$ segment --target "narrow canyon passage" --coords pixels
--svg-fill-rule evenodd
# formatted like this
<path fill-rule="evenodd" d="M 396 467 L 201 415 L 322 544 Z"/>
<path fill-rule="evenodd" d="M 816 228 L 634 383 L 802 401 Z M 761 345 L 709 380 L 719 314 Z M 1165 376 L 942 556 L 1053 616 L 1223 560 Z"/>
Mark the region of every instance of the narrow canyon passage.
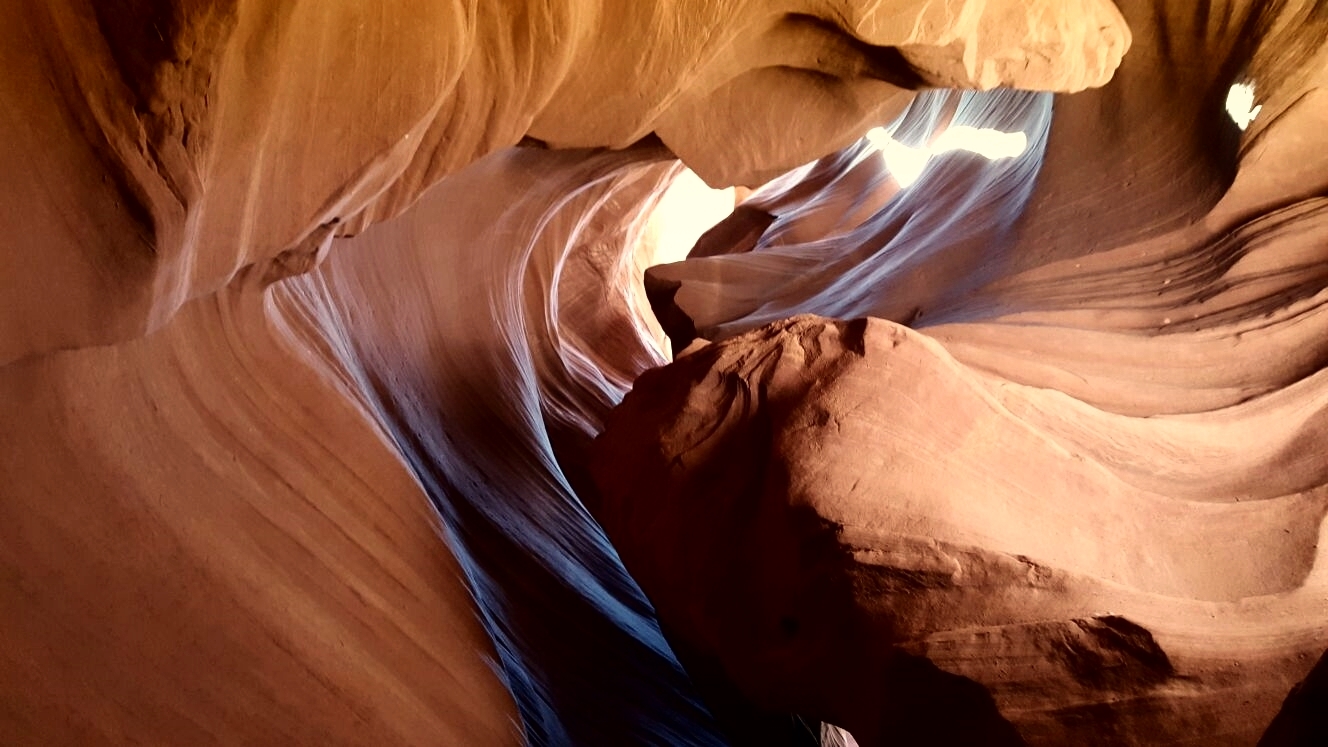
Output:
<path fill-rule="evenodd" d="M 23 0 L 0 11 L 0 222 L 0 653 L 0 744 L 673 745 L 1322 744 L 1328 692 L 1328 2 L 1108 0 L 619 2 L 112 2 Z"/>

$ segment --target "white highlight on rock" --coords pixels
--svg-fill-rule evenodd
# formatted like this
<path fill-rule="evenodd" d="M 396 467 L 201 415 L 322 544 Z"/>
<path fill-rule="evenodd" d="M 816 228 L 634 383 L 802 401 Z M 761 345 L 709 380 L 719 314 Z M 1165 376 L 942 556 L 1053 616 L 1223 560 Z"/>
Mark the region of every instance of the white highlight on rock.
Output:
<path fill-rule="evenodd" d="M 1232 85 L 1228 93 L 1225 104 L 1226 110 L 1238 127 L 1244 131 L 1248 126 L 1258 115 L 1262 109 L 1262 105 L 1255 105 L 1255 89 L 1252 83 L 1239 82 Z"/>
<path fill-rule="evenodd" d="M 690 169 L 684 168 L 667 189 L 652 212 L 647 227 L 647 240 L 653 239 L 655 246 L 653 263 L 660 264 L 684 260 L 701 235 L 732 213 L 735 205 L 735 192 L 733 188 L 715 189 L 710 187 Z"/>
<path fill-rule="evenodd" d="M 846 730 L 840 727 L 827 723 L 822 722 L 821 731 L 821 740 L 823 747 L 859 747 L 859 744 L 853 736 Z"/>
<path fill-rule="evenodd" d="M 947 129 L 932 143 L 926 148 L 913 148 L 895 140 L 882 128 L 878 127 L 867 132 L 866 137 L 882 154 L 891 173 L 902 187 L 907 188 L 918 179 L 932 157 L 946 152 L 961 150 L 976 153 L 992 160 L 1017 157 L 1027 149 L 1027 137 L 1023 131 L 1010 133 L 988 128 L 977 128 L 966 126 L 955 126 Z"/>

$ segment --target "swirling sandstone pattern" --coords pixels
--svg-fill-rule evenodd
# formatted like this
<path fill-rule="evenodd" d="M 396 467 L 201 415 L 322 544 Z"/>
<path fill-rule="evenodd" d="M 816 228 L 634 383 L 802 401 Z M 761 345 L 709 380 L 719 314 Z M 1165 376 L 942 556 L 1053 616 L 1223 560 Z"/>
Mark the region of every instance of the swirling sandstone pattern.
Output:
<path fill-rule="evenodd" d="M 1102 412 L 1055 392 L 986 377 L 959 363 L 936 341 L 888 321 L 797 318 L 710 346 L 641 377 L 597 442 L 593 471 L 602 496 L 596 513 L 678 640 L 719 662 L 740 688 L 768 707 L 790 709 L 844 726 L 864 744 L 1011 741 L 1013 726 L 1028 742 L 1050 744 L 1171 743 L 1193 739 L 1253 742 L 1328 642 L 1328 465 L 1298 444 L 1322 444 L 1328 404 L 1328 378 L 1317 374 L 1286 395 L 1258 400 L 1200 417 L 1134 420 Z M 1300 473 L 1293 485 L 1273 479 L 1235 492 L 1224 470 L 1196 471 L 1191 455 L 1239 464 L 1246 474 Z"/>
<path fill-rule="evenodd" d="M 0 10 L 5 118 L 0 137 L 7 236 L 0 292 L 9 302 L 0 333 L 0 362 L 54 349 L 121 341 L 160 327 L 185 300 L 214 292 L 251 265 L 272 279 L 309 270 L 334 239 L 399 213 L 445 175 L 528 134 L 561 146 L 625 146 L 655 132 L 713 180 L 759 180 L 850 142 L 906 105 L 918 75 L 966 85 L 1008 85 L 1073 90 L 1106 82 L 1129 45 L 1129 31 L 1106 0 L 870 3 L 838 0 L 708 2 L 648 5 L 624 0 L 543 4 L 417 0 L 380 6 L 354 1 L 125 0 L 121 2 L 21 0 Z M 798 107 L 804 114 L 790 126 L 781 107 Z M 784 88 L 777 107 L 768 97 L 772 85 Z"/>
<path fill-rule="evenodd" d="M 1323 646 L 1318 538 L 1321 241 L 1315 240 L 1325 190 L 1322 2 L 1200 3 L 1087 0 L 790 0 L 582 1 L 18 0 L 0 9 L 0 479 L 0 742 L 7 744 L 718 744 L 752 735 L 806 741 L 789 709 L 852 726 L 865 741 L 936 688 L 957 698 L 985 738 L 1051 740 L 1098 723 L 1110 738 L 1182 741 L 1197 733 L 1250 742 L 1288 698 L 1267 740 L 1313 735 L 1322 676 L 1289 691 Z M 715 254 L 789 246 L 800 277 L 716 300 L 728 336 L 798 312 L 882 316 L 926 331 L 870 322 L 937 377 L 916 394 L 946 404 L 889 448 L 920 455 L 972 419 L 1024 441 L 965 443 L 914 506 L 929 535 L 866 566 L 885 591 L 921 584 L 911 624 L 849 653 L 865 669 L 898 647 L 886 719 L 845 682 L 789 682 L 778 661 L 733 689 L 690 649 L 684 674 L 670 645 L 698 631 L 655 561 L 709 557 L 629 523 L 590 487 L 589 445 L 636 376 L 665 362 L 641 274 L 655 260 L 651 212 L 679 171 L 676 155 L 712 184 L 770 184 L 706 245 Z M 996 522 L 964 552 L 970 518 L 946 525 L 929 512 L 960 500 L 938 488 L 966 475 L 972 492 L 1022 496 L 1015 479 L 989 488 L 978 479 L 1021 466 L 1097 501 L 1088 513 L 1029 517 L 1096 536 L 1128 524 L 1143 540 L 1121 556 Z M 1026 130 L 1034 156 L 999 167 L 951 158 L 903 194 L 857 138 L 901 115 L 894 132 L 926 139 L 954 120 Z M 1173 540 L 1114 502 L 1166 507 L 1261 561 L 1195 560 L 1200 542 Z M 1256 79 L 1265 111 L 1245 136 L 1211 124 L 1226 84 L 1240 75 Z M 837 581 L 819 592 L 862 633 L 895 614 L 890 595 L 842 594 Z M 705 571 L 711 576 L 794 580 L 800 554 Z M 1104 84 L 1120 68 L 1115 86 L 1074 95 L 914 93 L 919 85 L 1073 91 Z M 901 272 L 869 262 L 890 224 L 909 227 Z M 1008 677 L 990 667 L 1032 643 L 1035 653 Z M 616 536 L 645 538 L 615 549 L 586 506 L 605 513 Z M 927 194 L 946 220 L 907 220 Z M 795 459 L 804 481 L 817 473 L 810 442 Z M 773 490 L 759 512 L 777 517 L 790 496 Z M 794 267 L 779 259 L 751 275 L 770 281 Z M 772 606 L 786 587 L 739 589 Z M 762 320 L 748 312 L 777 295 L 783 310 Z M 865 553 L 900 527 L 851 540 Z M 959 619 L 992 622 L 989 636 L 955 628 Z M 756 546 L 788 538 L 737 526 Z M 649 600 L 618 559 L 640 568 Z M 935 742 L 946 723 L 912 736 Z M 817 633 L 790 617 L 800 641 Z"/>

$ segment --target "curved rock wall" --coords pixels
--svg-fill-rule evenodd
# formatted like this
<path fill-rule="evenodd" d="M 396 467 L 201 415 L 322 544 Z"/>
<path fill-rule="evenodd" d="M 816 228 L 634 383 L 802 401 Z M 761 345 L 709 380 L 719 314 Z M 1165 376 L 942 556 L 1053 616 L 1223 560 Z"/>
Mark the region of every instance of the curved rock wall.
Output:
<path fill-rule="evenodd" d="M 338 744 L 521 743 L 506 679 L 490 667 L 495 647 L 477 619 L 458 562 L 447 552 L 423 488 L 366 404 L 306 347 L 297 346 L 266 295 L 252 283 L 186 305 L 163 329 L 140 341 L 45 356 L 0 368 L 0 471 L 3 476 L 0 607 L 0 740 L 8 744 Z"/>
<path fill-rule="evenodd" d="M 600 495 L 595 512 L 679 641 L 719 661 L 737 687 L 761 704 L 831 721 L 848 729 L 863 744 L 1006 743 L 1018 737 L 1037 744 L 1165 744 L 1194 740 L 1251 743 L 1261 735 L 1289 689 L 1328 645 L 1327 474 L 1314 444 L 1322 443 L 1325 376 L 1316 375 L 1289 392 L 1200 418 L 1129 422 L 1053 392 L 984 376 L 958 362 L 934 339 L 880 319 L 843 322 L 797 317 L 708 347 L 642 376 L 597 441 L 591 467 Z M 1264 476 L 1260 486 L 1227 484 L 1235 474 Z"/>
<path fill-rule="evenodd" d="M 1006 607 L 960 583 L 962 602 L 897 634 L 905 682 L 938 683 L 981 712 L 986 736 L 1057 740 L 1073 718 L 1161 741 L 1195 732 L 1253 739 L 1324 642 L 1311 630 L 1321 575 L 1311 560 L 1322 479 L 1317 446 L 1319 215 L 1323 191 L 1323 3 L 990 2 L 812 0 L 661 3 L 260 2 L 24 0 L 0 9 L 0 225 L 0 478 L 0 741 L 11 743 L 717 744 L 784 718 L 781 740 L 806 727 L 787 711 L 850 725 L 866 742 L 881 737 L 860 692 L 771 677 L 739 683 L 737 708 L 756 707 L 753 723 L 717 722 L 678 662 L 663 634 L 693 634 L 645 551 L 665 539 L 606 515 L 613 545 L 586 508 L 611 511 L 590 486 L 589 443 L 638 373 L 664 363 L 640 274 L 654 258 L 646 222 L 683 160 L 709 182 L 755 185 L 818 158 L 761 189 L 701 254 L 751 249 L 714 290 L 727 336 L 795 311 L 878 315 L 924 329 L 917 363 L 953 373 L 954 393 L 925 381 L 918 397 L 1002 405 L 992 428 L 1034 440 L 1007 455 L 976 439 L 954 457 L 972 471 L 1008 462 L 1103 499 L 1163 495 L 1184 505 L 1248 493 L 1252 505 L 1210 504 L 1224 547 L 1258 546 L 1267 564 L 1193 561 L 1194 544 L 1153 538 L 1125 559 L 1101 550 L 1108 522 L 1083 520 L 1098 549 L 1087 561 L 1028 530 L 969 539 L 981 558 L 1045 551 L 1053 560 L 990 564 L 988 588 L 1018 589 Z M 1000 167 L 953 159 L 902 194 L 857 138 L 907 112 L 895 132 L 924 140 L 952 121 L 1026 129 L 1031 158 Z M 1028 660 L 1036 688 L 981 692 L 1001 636 L 952 636 L 956 619 L 986 612 L 1012 643 L 1063 641 L 1077 657 Z M 1265 111 L 1243 137 L 1203 124 L 1232 76 L 1255 79 Z M 1033 620 L 1019 571 L 1072 565 L 1053 625 Z M 1104 84 L 1120 65 L 1120 83 L 1077 96 L 923 94 L 909 90 L 938 84 L 1068 91 Z M 777 579 L 788 557 L 703 571 Z M 866 603 L 847 611 L 864 632 L 894 612 Z M 916 432 L 938 438 L 963 415 L 936 410 Z M 1049 712 L 1065 682 L 1084 699 L 1080 712 Z M 1233 515 L 1283 511 L 1244 539 Z M 1100 469 L 1054 461 L 1059 449 L 1093 455 Z M 908 256 L 876 250 L 897 233 L 908 238 Z M 661 557 L 700 562 L 685 544 L 660 548 Z M 1119 708 L 1093 704 L 1114 687 L 1130 696 Z M 1235 693 L 1250 703 L 1221 713 L 1213 701 Z M 1300 724 L 1305 707 L 1290 699 L 1285 723 Z M 1147 613 L 1175 607 L 1184 615 L 1160 624 Z M 872 643 L 856 657 L 867 667 L 883 650 Z M 1112 604 L 1083 603 L 1110 586 Z M 799 261 L 761 269 L 777 253 Z"/>
<path fill-rule="evenodd" d="M 1062 4 L 1035 0 L 1003 0 L 998 23 L 985 23 L 984 3 L 870 5 L 846 0 L 641 6 L 620 0 L 561 4 L 410 2 L 377 9 L 358 2 L 311 2 L 26 0 L 6 7 L 0 49 L 6 72 L 0 98 L 9 114 L 3 134 L 6 247 L 2 288 L 11 308 L 0 331 L 0 362 L 50 350 L 131 339 L 160 326 L 183 302 L 226 286 L 243 267 L 258 266 L 269 280 L 308 271 L 326 251 L 332 238 L 398 214 L 446 174 L 527 134 L 564 146 L 625 146 L 656 131 L 714 180 L 760 179 L 843 145 L 906 103 L 919 74 L 972 85 L 1006 84 L 1076 89 L 1106 81 L 1129 45 L 1129 31 L 1106 0 Z M 810 113 L 792 136 L 782 118 L 733 108 L 792 76 L 781 99 Z M 1082 12 L 1096 19 L 1091 25 L 1070 22 Z M 735 164 L 729 144 L 747 156 Z"/>

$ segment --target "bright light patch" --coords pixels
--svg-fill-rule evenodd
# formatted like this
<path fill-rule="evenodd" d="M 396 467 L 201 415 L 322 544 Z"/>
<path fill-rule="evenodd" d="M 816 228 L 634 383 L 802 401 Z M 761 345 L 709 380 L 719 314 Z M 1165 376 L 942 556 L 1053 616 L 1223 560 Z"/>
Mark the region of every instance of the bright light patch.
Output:
<path fill-rule="evenodd" d="M 684 169 L 668 187 L 648 220 L 647 233 L 655 242 L 655 254 L 650 264 L 662 264 L 684 260 L 702 234 L 731 214 L 735 205 L 734 189 L 712 189 L 690 169 Z"/>
<path fill-rule="evenodd" d="M 1249 83 L 1236 83 L 1231 86 L 1225 102 L 1226 110 L 1238 127 L 1244 131 L 1260 112 L 1263 106 L 1254 104 L 1255 98 L 1254 86 Z"/>
<path fill-rule="evenodd" d="M 882 128 L 874 128 L 867 133 L 866 137 L 882 154 L 891 173 L 902 187 L 908 187 L 918 179 L 932 157 L 950 151 L 961 150 L 976 153 L 992 160 L 1017 157 L 1027 149 L 1027 137 L 1023 131 L 1010 133 L 988 128 L 976 128 L 965 126 L 956 126 L 947 129 L 928 147 L 919 149 L 909 147 L 895 140 Z"/>

